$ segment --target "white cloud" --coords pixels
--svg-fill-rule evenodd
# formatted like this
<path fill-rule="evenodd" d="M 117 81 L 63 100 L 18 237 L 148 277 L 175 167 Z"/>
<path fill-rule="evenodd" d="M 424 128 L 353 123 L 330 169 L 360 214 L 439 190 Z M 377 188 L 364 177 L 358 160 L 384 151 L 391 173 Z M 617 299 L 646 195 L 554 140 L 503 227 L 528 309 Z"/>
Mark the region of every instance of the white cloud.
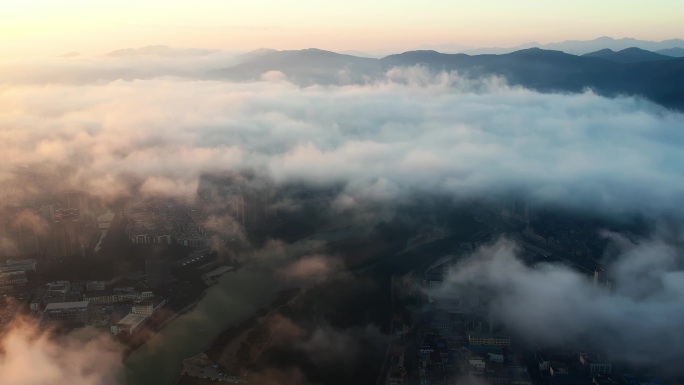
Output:
<path fill-rule="evenodd" d="M 266 82 L 242 83 L 166 79 L 119 81 L 81 86 L 3 86 L 0 101 L 5 107 L 0 114 L 0 148 L 8 161 L 2 167 L 4 176 L 15 166 L 40 162 L 76 164 L 78 179 L 83 176 L 93 188 L 126 177 L 142 181 L 179 180 L 168 185 L 193 186 L 201 172 L 250 169 L 276 181 L 300 180 L 312 183 L 343 182 L 357 190 L 346 193 L 356 199 L 368 196 L 393 199 L 402 191 L 446 192 L 461 195 L 485 194 L 510 188 L 524 191 L 533 198 L 600 208 L 666 210 L 675 207 L 684 188 L 681 124 L 684 116 L 634 98 L 607 99 L 588 92 L 576 95 L 545 94 L 506 85 L 499 78 L 471 81 L 454 74 L 431 75 L 419 68 L 392 70 L 385 79 L 368 85 L 298 87 L 284 80 L 270 79 Z"/>
<path fill-rule="evenodd" d="M 400 199 L 407 193 L 445 193 L 460 197 L 481 196 L 514 190 L 534 199 L 576 207 L 620 211 L 639 210 L 657 215 L 678 209 L 684 189 L 684 116 L 636 98 L 604 98 L 589 92 L 578 94 L 545 94 L 506 85 L 502 78 L 469 80 L 454 74 L 430 74 L 421 68 L 393 69 L 381 80 L 363 85 L 297 87 L 277 73 L 265 74 L 261 82 L 243 83 L 189 80 L 159 75 L 183 76 L 176 71 L 191 59 L 177 58 L 171 70 L 155 69 L 155 60 L 143 57 L 113 59 L 100 70 L 85 58 L 73 58 L 54 67 L 29 68 L 16 82 L 0 84 L 0 172 L 5 204 L 37 192 L 23 183 L 17 183 L 16 171 L 37 164 L 47 170 L 40 179 L 53 191 L 84 186 L 90 193 L 110 199 L 141 194 L 192 196 L 202 173 L 250 170 L 261 178 L 280 183 L 299 181 L 312 184 L 343 183 L 345 187 L 333 206 L 340 210 Z M 683 343 L 675 333 L 682 321 L 681 273 L 668 264 L 668 249 L 653 246 L 634 255 L 661 255 L 650 264 L 629 264 L 629 251 L 615 269 L 619 277 L 634 277 L 623 285 L 616 279 L 616 294 L 597 293 L 578 275 L 560 266 L 526 267 L 515 259 L 513 250 L 505 243 L 485 252 L 486 258 L 454 272 L 455 283 L 479 284 L 502 293 L 493 311 L 522 333 L 530 326 L 540 339 L 553 339 L 560 329 L 564 339 L 583 334 L 587 324 L 599 324 L 606 333 L 619 333 L 615 344 L 641 344 L 648 338 L 668 344 L 661 350 L 678 352 Z M 10 378 L 38 361 L 47 369 L 26 374 L 29 384 L 71 380 L 75 384 L 109 383 L 87 368 L 100 365 L 93 355 L 81 356 L 91 342 L 76 343 L 65 352 L 44 337 L 20 331 L 4 341 L 6 352 L 0 364 L 0 378 Z M 328 274 L 339 267 L 326 259 L 303 259 L 293 263 L 297 253 L 286 253 L 283 245 L 273 241 L 252 255 L 251 261 L 289 270 L 293 277 Z M 102 364 L 116 372 L 118 356 L 106 349 Z M 641 355 L 658 354 L 653 345 L 643 343 L 634 352 Z M 219 59 L 208 53 L 191 60 L 207 60 L 202 69 Z M 133 73 L 119 60 L 139 62 Z M 543 302 L 559 308 L 541 310 L 533 304 Z M 641 269 L 653 273 L 644 278 L 636 273 Z M 653 281 L 661 284 L 653 292 Z"/>
<path fill-rule="evenodd" d="M 43 384 L 66 385 L 113 385 L 121 383 L 123 366 L 121 362 L 122 348 L 107 335 L 85 330 L 72 333 L 66 336 L 54 336 L 36 329 L 31 322 L 16 321 L 8 326 L 9 330 L 0 339 L 0 378 L 3 384 L 12 385 L 39 385 Z"/>
<path fill-rule="evenodd" d="M 456 264 L 447 275 L 443 286 L 432 293 L 439 298 L 459 297 L 471 301 L 476 299 L 485 301 L 487 310 L 495 324 L 504 325 L 516 338 L 541 347 L 573 347 L 579 349 L 594 348 L 602 351 L 614 359 L 643 364 L 657 365 L 664 370 L 676 370 L 677 365 L 671 365 L 684 357 L 684 341 L 677 329 L 684 320 L 684 289 L 680 241 L 658 235 L 652 239 L 646 239 L 634 244 L 627 242 L 617 245 L 618 253 L 607 266 L 606 274 L 613 281 L 609 290 L 602 281 L 595 285 L 591 276 L 559 263 L 543 263 L 532 266 L 527 265 L 518 258 L 518 250 L 513 242 L 501 238 L 494 244 L 477 250 L 472 256 Z"/>

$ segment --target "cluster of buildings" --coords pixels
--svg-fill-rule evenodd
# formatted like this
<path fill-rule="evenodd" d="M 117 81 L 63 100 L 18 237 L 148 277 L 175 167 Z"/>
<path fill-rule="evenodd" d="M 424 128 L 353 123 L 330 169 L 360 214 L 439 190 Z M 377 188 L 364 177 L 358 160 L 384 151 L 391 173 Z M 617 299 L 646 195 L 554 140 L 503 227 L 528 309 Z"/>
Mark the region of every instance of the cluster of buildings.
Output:
<path fill-rule="evenodd" d="M 614 282 L 606 273 L 604 267 L 597 267 L 594 271 L 591 277 L 593 283 L 593 287 L 596 288 L 602 287 L 609 291 L 613 290 L 613 286 Z"/>
<path fill-rule="evenodd" d="M 0 286 L 10 286 L 26 284 L 28 281 L 25 271 L 12 271 L 10 272 L 0 272 Z"/>
<path fill-rule="evenodd" d="M 35 197 L 19 203 L 0 206 L 0 241 L 9 246 L 4 248 L 5 256 L 12 258 L 19 256 L 33 256 L 43 258 L 53 258 L 74 255 L 82 255 L 85 247 L 97 233 L 94 216 L 88 206 L 89 202 L 86 193 L 66 193 L 56 196 Z"/>
<path fill-rule="evenodd" d="M 497 385 L 617 385 L 613 363 L 606 356 L 593 352 L 546 350 L 536 352 L 523 348 L 501 329 L 493 326 L 487 318 L 486 304 L 473 298 L 434 298 L 427 295 L 422 319 L 414 337 L 418 352 L 406 351 L 408 344 L 393 347 L 392 366 L 386 383 L 390 385 L 408 384 L 404 362 L 405 354 L 416 354 L 418 375 L 421 385 L 442 384 L 452 384 L 469 379 Z M 422 284 L 423 289 L 438 287 L 442 284 L 449 267 L 459 255 L 466 254 L 476 244 L 462 243 L 452 255 L 441 258 L 424 270 Z M 596 270 L 587 273 L 594 286 L 610 290 L 612 283 L 599 266 Z M 621 385 L 628 376 L 620 372 Z M 633 385 L 644 383 L 636 380 Z"/>
<path fill-rule="evenodd" d="M 37 290 L 30 302 L 30 308 L 33 314 L 40 322 L 51 326 L 68 327 L 83 327 L 87 325 L 103 327 L 109 327 L 113 334 L 131 334 L 166 303 L 166 299 L 155 297 L 152 291 L 132 286 L 111 287 L 104 281 L 71 282 L 67 281 L 54 281 Z"/>
<path fill-rule="evenodd" d="M 495 332 L 489 323 L 477 315 L 441 310 L 429 312 L 425 319 L 426 325 L 421 334 L 418 349 L 418 374 L 421 385 L 440 384 L 452 384 L 457 379 L 469 378 L 499 385 L 533 385 L 522 353 L 513 347 L 509 336 Z"/>
<path fill-rule="evenodd" d="M 225 382 L 239 384 L 245 384 L 249 383 L 239 377 L 225 374 L 218 365 L 211 361 L 207 355 L 203 353 L 183 360 L 183 369 L 180 375 L 184 375 L 196 378 L 219 382 Z"/>
<path fill-rule="evenodd" d="M 31 291 L 31 281 L 28 277 L 36 272 L 37 265 L 37 261 L 32 259 L 13 260 L 11 259 L 5 261 L 0 264 L 0 330 L 13 319 L 16 314 L 21 310 L 22 304 L 21 299 L 25 299 Z"/>
<path fill-rule="evenodd" d="M 496 198 L 490 201 L 470 205 L 470 210 L 479 221 L 497 233 L 504 232 L 514 239 L 524 249 L 529 252 L 545 256 L 554 256 L 564 260 L 572 259 L 572 263 L 593 272 L 595 257 L 600 256 L 606 245 L 606 239 L 600 235 L 601 225 L 590 220 L 573 218 L 572 215 L 559 213 L 553 210 L 516 197 L 509 196 Z"/>
<path fill-rule="evenodd" d="M 613 376 L 613 363 L 606 357 L 598 353 L 576 351 L 545 350 L 533 352 L 525 350 L 514 343 L 510 336 L 496 330 L 485 317 L 472 313 L 435 308 L 425 314 L 424 325 L 419 334 L 418 353 L 418 375 L 421 385 L 442 384 L 451 384 L 466 379 L 499 385 L 614 385 L 618 383 Z M 389 377 L 388 384 L 395 385 L 408 383 L 404 372 L 404 376 L 396 375 Z"/>
<path fill-rule="evenodd" d="M 533 385 L 533 381 L 527 365 L 526 352 L 516 347 L 512 338 L 501 330 L 494 327 L 484 314 L 484 307 L 470 301 L 466 307 L 460 298 L 438 299 L 427 297 L 421 318 L 411 329 L 404 319 L 394 319 L 392 323 L 393 342 L 390 347 L 387 373 L 385 385 L 401 385 L 411 383 L 418 383 L 422 385 L 466 383 L 486 383 L 500 385 Z M 466 254 L 472 249 L 473 243 L 461 243 L 452 255 L 441 258 L 426 268 L 421 285 L 423 289 L 440 285 L 449 266 L 454 259 Z M 393 292 L 408 293 L 422 293 L 413 284 L 410 274 L 399 280 L 393 280 Z"/>
<path fill-rule="evenodd" d="M 30 301 L 30 309 L 33 315 L 42 322 L 49 324 L 70 327 L 82 327 L 88 325 L 90 307 L 88 301 L 83 299 L 83 284 L 73 284 L 68 281 L 55 281 L 46 284 L 45 286 L 37 289 Z"/>
<path fill-rule="evenodd" d="M 583 352 L 554 350 L 537 351 L 535 356 L 541 379 L 544 385 L 614 385 L 618 382 L 612 377 L 613 373 L 613 365 L 608 359 L 600 354 Z"/>
<path fill-rule="evenodd" d="M 26 272 L 31 271 L 35 272 L 37 268 L 37 261 L 33 259 L 26 259 L 14 260 L 10 259 L 5 261 L 4 265 L 0 265 L 0 272 L 4 273 L 11 272 L 22 271 Z"/>
<path fill-rule="evenodd" d="M 0 265 L 0 294 L 4 295 L 23 296 L 23 293 L 28 290 L 29 274 L 35 273 L 37 265 L 37 261 L 33 259 L 27 259 L 15 260 L 9 259 Z"/>
<path fill-rule="evenodd" d="M 170 199 L 162 200 L 141 200 L 129 202 L 124 210 L 124 215 L 127 221 L 126 233 L 133 244 L 147 244 L 170 245 L 175 243 L 198 250 L 208 248 L 210 234 L 204 226 L 204 214 L 180 202 Z"/>
<path fill-rule="evenodd" d="M 191 205 L 185 202 L 169 198 L 130 200 L 122 212 L 127 222 L 126 232 L 131 242 L 137 244 L 151 244 L 166 245 L 177 244 L 197 250 L 212 248 L 212 239 L 217 239 L 225 243 L 231 242 L 242 229 L 254 228 L 278 216 L 278 205 L 274 204 L 277 194 L 279 199 L 306 202 L 325 201 L 333 199 L 336 195 L 334 190 L 328 189 L 313 191 L 302 186 L 292 186 L 282 189 L 277 193 L 273 188 L 265 187 L 257 188 L 247 186 L 242 177 L 223 177 L 206 175 L 201 178 L 197 193 L 198 204 Z M 205 207 L 212 207 L 211 213 Z"/>
<path fill-rule="evenodd" d="M 223 176 L 211 175 L 204 175 L 200 180 L 197 193 L 199 201 L 210 206 L 216 206 L 217 202 L 223 207 L 222 214 L 227 215 L 243 228 L 253 228 L 274 218 L 278 217 L 278 205 L 273 203 L 279 199 L 288 199 L 311 198 L 310 194 L 302 197 L 303 188 L 292 188 L 282 187 L 277 191 L 270 186 L 249 186 L 249 178 L 242 175 Z M 209 228 L 217 232 L 220 237 L 222 233 L 231 233 L 232 229 L 222 229 L 226 222 L 217 227 L 211 224 L 207 224 Z"/>
<path fill-rule="evenodd" d="M 94 289 L 83 294 L 83 299 L 88 301 L 95 305 L 111 305 L 121 303 L 135 303 L 151 299 L 154 297 L 153 292 L 148 290 L 138 290 L 134 287 L 126 286 L 124 287 L 120 287 L 108 289 Z"/>
<path fill-rule="evenodd" d="M 133 303 L 129 312 L 122 318 L 118 320 L 114 319 L 110 326 L 111 333 L 115 335 L 121 335 L 119 334 L 129 335 L 133 334 L 138 328 L 156 312 L 165 305 L 166 300 L 162 298 L 154 298 L 149 300 Z"/>
<path fill-rule="evenodd" d="M 71 302 L 54 302 L 47 304 L 40 314 L 41 320 L 49 323 L 52 325 L 56 325 L 68 327 L 82 327 L 87 325 L 89 318 L 90 309 L 88 301 L 75 301 Z"/>

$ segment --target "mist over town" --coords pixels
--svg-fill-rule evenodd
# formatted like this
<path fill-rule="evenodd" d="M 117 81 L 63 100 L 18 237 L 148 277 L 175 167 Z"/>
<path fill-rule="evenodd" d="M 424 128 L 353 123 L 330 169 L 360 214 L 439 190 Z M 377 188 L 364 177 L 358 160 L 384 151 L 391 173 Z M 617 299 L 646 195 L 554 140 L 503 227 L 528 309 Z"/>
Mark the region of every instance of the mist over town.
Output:
<path fill-rule="evenodd" d="M 128 4 L 113 6 L 110 18 L 75 1 L 71 8 L 39 3 L 35 14 L 18 4 L 5 10 L 16 18 L 0 36 L 9 52 L 0 62 L 0 381 L 10 385 L 264 384 L 318 384 L 675 385 L 683 382 L 684 338 L 679 330 L 684 320 L 684 212 L 680 209 L 684 188 L 684 39 L 684 32 L 669 17 L 681 6 L 662 0 L 641 33 L 625 29 L 630 15 L 615 16 L 615 38 L 602 36 L 592 15 L 585 18 L 590 38 L 578 29 L 568 32 L 505 4 L 506 11 L 557 40 L 534 39 L 520 26 L 510 39 L 475 41 L 485 29 L 473 25 L 471 34 L 442 34 L 447 19 L 427 17 L 456 9 L 441 3 L 432 11 L 414 9 L 423 29 L 413 37 L 373 12 L 359 18 L 359 28 L 338 40 L 318 40 L 343 28 L 330 11 L 301 4 L 302 16 L 274 5 L 261 15 L 251 6 L 233 10 L 246 16 L 243 26 L 196 22 L 198 8 L 228 16 L 229 6 L 207 1 L 195 7 L 173 0 L 165 13 L 135 13 L 156 27 L 131 24 L 140 36 L 116 35 Z M 21 29 L 20 20 L 56 31 L 57 55 L 46 37 Z M 353 40 L 375 19 L 379 30 L 396 33 L 395 41 L 368 33 L 368 41 Z M 480 8 L 463 5 L 463 19 L 482 16 Z M 409 20 L 410 1 L 404 10 L 391 9 L 394 20 Z M 206 28 L 225 33 L 226 41 L 209 38 Z M 51 21 L 42 10 L 74 19 Z M 195 41 L 177 31 L 197 28 Z M 309 47 L 317 41 L 327 41 L 335 49 Z M 331 24 L 325 27 L 312 21 L 314 13 Z M 335 7 L 347 22 L 356 17 Z M 258 47 L 270 37 L 275 49 Z M 281 25 L 267 27 L 267 14 Z M 561 16 L 561 7 L 545 10 Z"/>

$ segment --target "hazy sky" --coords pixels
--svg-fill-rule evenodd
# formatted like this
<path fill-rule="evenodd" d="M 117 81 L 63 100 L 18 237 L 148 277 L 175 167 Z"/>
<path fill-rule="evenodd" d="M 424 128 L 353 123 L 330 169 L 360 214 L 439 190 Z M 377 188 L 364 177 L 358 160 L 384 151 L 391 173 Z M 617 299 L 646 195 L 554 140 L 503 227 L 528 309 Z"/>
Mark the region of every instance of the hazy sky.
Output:
<path fill-rule="evenodd" d="M 546 0 L 490 0 L 486 1 L 446 0 L 419 1 L 399 0 L 386 1 L 332 0 L 323 1 L 303 0 L 299 1 L 161 0 L 23 0 L 19 1 L 3 1 L 0 7 L 0 46 L 5 54 L 20 55 L 62 54 L 67 52 L 96 53 L 122 48 L 161 44 L 175 46 L 246 50 L 264 47 L 280 49 L 295 49 L 313 47 L 335 50 L 370 50 L 386 48 L 410 49 L 422 44 L 460 44 L 470 46 L 510 46 L 534 40 L 542 43 L 568 39 L 592 39 L 600 36 L 625 37 L 658 40 L 684 37 L 684 2 L 677 0 L 636 1 L 632 0 L 580 0 L 568 1 Z"/>

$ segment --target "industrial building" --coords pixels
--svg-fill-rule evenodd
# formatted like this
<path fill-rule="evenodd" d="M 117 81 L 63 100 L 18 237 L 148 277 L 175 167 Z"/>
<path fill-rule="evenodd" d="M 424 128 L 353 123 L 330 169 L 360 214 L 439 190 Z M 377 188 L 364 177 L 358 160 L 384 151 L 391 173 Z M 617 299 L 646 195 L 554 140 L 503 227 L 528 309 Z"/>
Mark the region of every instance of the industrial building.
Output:
<path fill-rule="evenodd" d="M 127 315 L 116 324 L 111 326 L 111 331 L 113 335 L 118 335 L 123 333 L 129 335 L 133 333 L 147 318 L 149 316 L 141 314 L 130 313 Z"/>

